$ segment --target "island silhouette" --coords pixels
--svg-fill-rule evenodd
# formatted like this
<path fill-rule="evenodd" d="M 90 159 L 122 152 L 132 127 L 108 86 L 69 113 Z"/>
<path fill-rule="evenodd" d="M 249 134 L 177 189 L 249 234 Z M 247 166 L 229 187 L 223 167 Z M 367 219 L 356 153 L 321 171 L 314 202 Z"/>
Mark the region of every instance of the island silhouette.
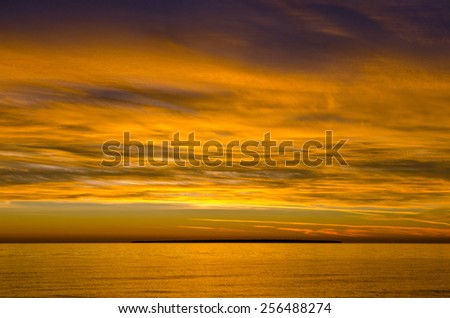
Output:
<path fill-rule="evenodd" d="M 333 240 L 301 240 L 279 239 L 219 239 L 217 240 L 140 240 L 130 242 L 132 243 L 342 243 L 341 241 Z"/>

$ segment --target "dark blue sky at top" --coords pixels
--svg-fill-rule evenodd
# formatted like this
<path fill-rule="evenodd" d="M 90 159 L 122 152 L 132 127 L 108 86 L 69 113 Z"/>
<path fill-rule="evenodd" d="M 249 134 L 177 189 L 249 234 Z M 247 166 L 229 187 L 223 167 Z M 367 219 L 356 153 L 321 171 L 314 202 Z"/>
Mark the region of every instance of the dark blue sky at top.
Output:
<path fill-rule="evenodd" d="M 354 1 L 265 1 L 261 0 L 221 1 L 202 0 L 192 1 L 173 0 L 85 1 L 36 1 L 16 0 L 11 1 L 0 1 L 0 37 L 12 36 L 29 40 L 46 42 L 71 41 L 75 43 L 86 35 L 104 37 L 106 33 L 112 39 L 119 42 L 126 37 L 143 41 L 154 39 L 164 39 L 197 50 L 221 57 L 269 66 L 308 67 L 312 65 L 317 68 L 329 66 L 334 63 L 350 63 L 354 58 L 373 58 L 386 55 L 403 57 L 425 63 L 445 63 L 450 52 L 450 1 Z"/>

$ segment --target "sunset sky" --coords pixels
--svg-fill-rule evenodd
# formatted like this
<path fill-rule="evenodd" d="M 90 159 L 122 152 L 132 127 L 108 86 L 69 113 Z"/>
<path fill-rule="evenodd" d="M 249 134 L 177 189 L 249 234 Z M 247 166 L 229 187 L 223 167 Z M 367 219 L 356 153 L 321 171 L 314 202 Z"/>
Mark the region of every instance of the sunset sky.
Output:
<path fill-rule="evenodd" d="M 307 1 L 269 0 L 219 1 L 146 1 L 142 0 L 38 1 L 0 1 L 0 242 L 116 241 L 178 239 L 329 239 L 347 242 L 450 242 L 450 3 L 446 1 Z M 309 139 L 323 140 L 325 130 L 333 130 L 336 139 L 349 139 L 342 152 L 349 166 L 291 167 L 185 167 L 103 167 L 101 144 L 110 139 L 120 140 L 125 130 L 141 142 L 169 140 L 178 130 L 183 138 L 192 131 L 200 141 L 260 140 L 269 130 L 275 140 L 293 140 L 299 145 Z"/>

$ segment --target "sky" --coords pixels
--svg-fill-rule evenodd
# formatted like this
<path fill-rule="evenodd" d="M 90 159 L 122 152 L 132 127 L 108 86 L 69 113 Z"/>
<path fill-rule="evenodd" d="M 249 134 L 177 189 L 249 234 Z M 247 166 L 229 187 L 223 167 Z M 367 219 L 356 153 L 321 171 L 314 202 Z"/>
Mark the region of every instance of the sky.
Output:
<path fill-rule="evenodd" d="M 339 240 L 345 242 L 450 242 L 450 3 L 446 1 L 277 1 L 273 0 L 213 1 L 134 1 L 41 1 L 0 1 L 0 242 L 62 242 L 207 239 L 270 239 Z M 342 153 L 349 166 L 241 167 L 179 167 L 173 164 L 163 167 L 105 167 L 100 164 L 105 157 L 100 148 L 106 140 L 120 140 L 126 131 L 136 140 L 168 141 L 178 131 L 184 138 L 192 131 L 200 141 L 261 140 L 267 131 L 277 140 L 293 140 L 297 146 L 310 139 L 323 140 L 325 131 L 333 130 L 335 140 L 348 139 Z"/>

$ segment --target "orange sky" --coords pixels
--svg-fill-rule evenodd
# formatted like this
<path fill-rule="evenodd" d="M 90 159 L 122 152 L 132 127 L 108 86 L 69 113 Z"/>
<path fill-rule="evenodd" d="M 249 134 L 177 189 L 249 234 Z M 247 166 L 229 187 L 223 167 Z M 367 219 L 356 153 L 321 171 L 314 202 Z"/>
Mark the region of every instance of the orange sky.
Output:
<path fill-rule="evenodd" d="M 156 239 L 285 238 L 308 239 L 335 239 L 345 241 L 450 241 L 449 184 L 450 42 L 445 14 L 449 9 L 444 1 L 428 5 L 350 3 L 339 5 L 331 2 L 309 3 L 294 7 L 284 1 L 172 4 L 157 1 L 149 8 L 143 1 L 131 1 L 128 5 L 113 1 L 107 9 L 95 1 L 77 9 L 67 5 L 29 4 L 28 11 L 16 5 L 1 10 L 4 20 L 0 35 L 0 241 L 110 241 Z M 127 130 L 138 140 L 166 140 L 179 130 L 184 138 L 192 130 L 201 141 L 260 140 L 268 130 L 276 140 L 290 139 L 300 144 L 307 139 L 323 139 L 325 130 L 333 130 L 336 137 L 350 140 L 342 152 L 350 166 L 253 168 L 233 167 L 102 167 L 101 143 L 110 139 L 120 139 Z M 17 23 L 22 20 L 28 21 L 26 27 Z"/>

